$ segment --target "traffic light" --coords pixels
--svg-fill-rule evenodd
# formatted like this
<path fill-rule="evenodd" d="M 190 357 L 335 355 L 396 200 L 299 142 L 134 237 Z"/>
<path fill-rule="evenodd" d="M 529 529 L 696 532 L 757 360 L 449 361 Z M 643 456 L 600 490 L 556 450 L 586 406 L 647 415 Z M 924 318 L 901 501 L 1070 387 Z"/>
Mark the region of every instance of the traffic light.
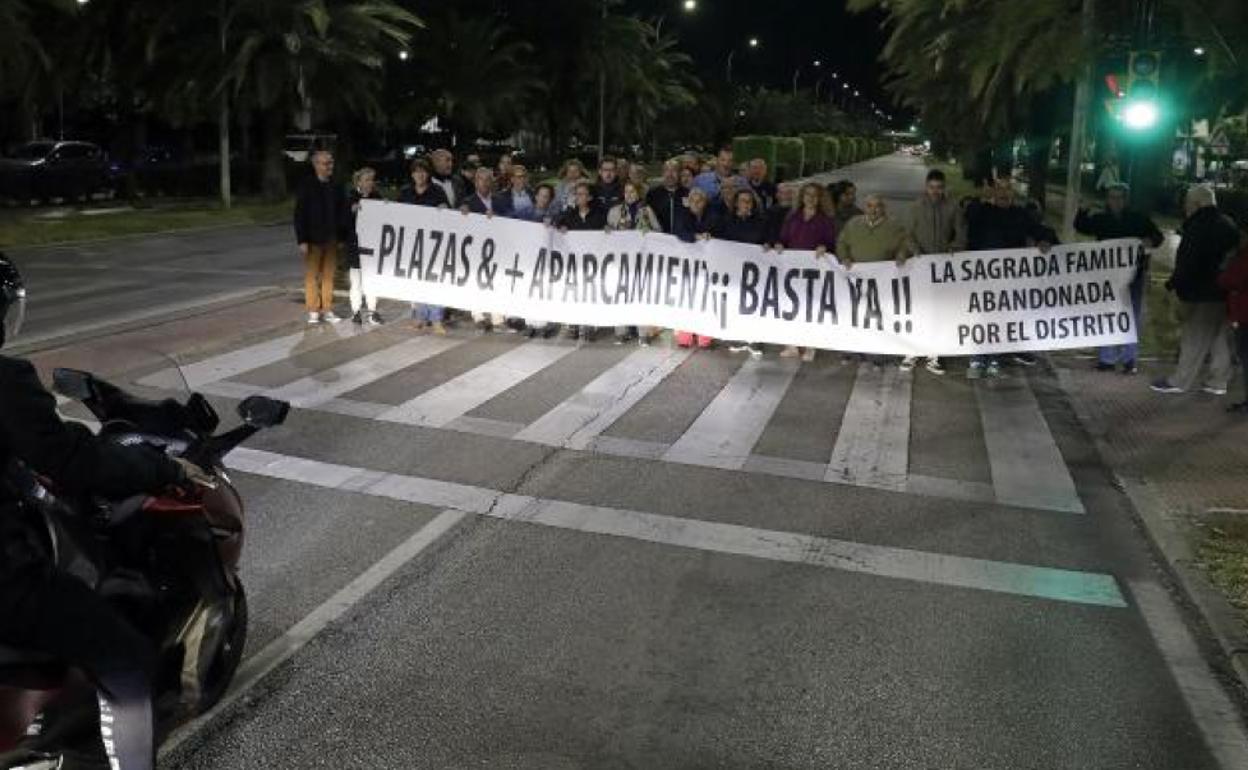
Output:
<path fill-rule="evenodd" d="M 1122 121 L 1127 128 L 1138 131 L 1147 131 L 1156 125 L 1160 116 L 1160 95 L 1159 91 L 1160 55 L 1159 51 L 1132 51 L 1129 57 L 1127 79 L 1124 101 L 1120 114 Z"/>

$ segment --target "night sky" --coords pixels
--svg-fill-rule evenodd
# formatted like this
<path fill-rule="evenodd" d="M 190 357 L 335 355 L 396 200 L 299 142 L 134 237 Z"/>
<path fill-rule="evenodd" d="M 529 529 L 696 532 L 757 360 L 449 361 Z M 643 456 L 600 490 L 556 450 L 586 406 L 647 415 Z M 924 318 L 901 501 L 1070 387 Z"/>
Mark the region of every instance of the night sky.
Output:
<path fill-rule="evenodd" d="M 825 71 L 830 67 L 887 112 L 892 107 L 883 87 L 879 56 L 886 39 L 879 13 L 849 14 L 843 0 L 698 0 L 697 10 L 690 14 L 682 10 L 683 0 L 625 0 L 624 8 L 651 19 L 664 15 L 663 29 L 679 33 L 684 49 L 697 60 L 700 74 L 708 77 L 712 72 L 722 79 L 730 46 L 739 46 L 733 65 L 734 82 L 790 88 L 795 67 L 805 65 L 798 84 L 810 88 L 815 72 L 810 63 L 819 58 Z M 745 44 L 751 35 L 760 38 L 760 48 L 751 50 Z M 823 89 L 832 81 L 828 74 Z"/>

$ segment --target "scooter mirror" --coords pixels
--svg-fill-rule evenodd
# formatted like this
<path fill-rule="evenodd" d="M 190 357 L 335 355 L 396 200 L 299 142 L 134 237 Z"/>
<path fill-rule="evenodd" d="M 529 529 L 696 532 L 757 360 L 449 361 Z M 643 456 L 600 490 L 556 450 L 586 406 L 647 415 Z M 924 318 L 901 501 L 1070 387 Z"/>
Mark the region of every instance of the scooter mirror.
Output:
<path fill-rule="evenodd" d="M 274 427 L 280 425 L 285 421 L 290 409 L 289 403 L 261 396 L 251 396 L 242 401 L 238 407 L 238 413 L 245 423 L 252 426 L 265 428 Z"/>
<path fill-rule="evenodd" d="M 80 401 L 87 401 L 95 398 L 97 394 L 92 375 L 84 371 L 62 368 L 56 368 L 53 373 L 53 384 L 56 391 L 66 397 Z"/>

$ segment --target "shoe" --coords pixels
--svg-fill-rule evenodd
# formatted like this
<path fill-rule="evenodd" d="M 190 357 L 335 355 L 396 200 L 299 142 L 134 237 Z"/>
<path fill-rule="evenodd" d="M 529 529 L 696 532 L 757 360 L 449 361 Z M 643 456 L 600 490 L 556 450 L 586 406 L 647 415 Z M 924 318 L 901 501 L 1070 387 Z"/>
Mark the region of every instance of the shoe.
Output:
<path fill-rule="evenodd" d="M 794 358 L 799 357 L 800 353 L 797 347 L 791 345 L 786 347 L 778 354 L 782 358 Z"/>
<path fill-rule="evenodd" d="M 1028 353 L 1019 353 L 1014 355 L 1013 355 L 1011 360 L 1015 363 L 1024 366 L 1034 366 L 1039 362 L 1035 355 Z"/>
<path fill-rule="evenodd" d="M 513 333 L 519 333 L 525 330 L 526 324 L 522 318 L 507 318 L 505 324 L 509 331 Z"/>
<path fill-rule="evenodd" d="M 987 378 L 999 378 L 1001 375 L 1001 369 L 999 363 L 994 360 L 987 365 L 984 373 Z"/>
<path fill-rule="evenodd" d="M 811 362 L 815 361 L 816 355 L 816 349 L 807 347 L 803 352 L 800 359 L 804 362 Z"/>
<path fill-rule="evenodd" d="M 1228 392 L 1226 387 L 1206 386 L 1201 389 L 1204 393 L 1215 396 L 1224 396 Z"/>
<path fill-rule="evenodd" d="M 578 326 L 570 326 L 565 329 L 564 335 L 567 339 L 574 340 L 579 340 L 581 336 L 580 329 Z"/>
<path fill-rule="evenodd" d="M 693 341 L 689 339 L 685 338 L 677 338 L 677 345 L 679 348 L 686 349 L 693 347 Z"/>
<path fill-rule="evenodd" d="M 525 336 L 530 339 L 536 338 L 542 330 L 537 328 L 529 327 L 525 332 Z"/>
<path fill-rule="evenodd" d="M 730 352 L 735 353 L 741 353 L 746 352 L 751 350 L 751 345 L 747 343 L 740 343 L 736 344 L 729 345 Z"/>
<path fill-rule="evenodd" d="M 554 325 L 548 325 L 541 329 L 540 333 L 543 339 L 549 339 L 555 336 L 558 330 L 558 327 Z"/>
<path fill-rule="evenodd" d="M 309 312 L 307 316 L 307 323 L 310 325 L 315 325 L 320 323 L 322 319 L 321 314 L 317 312 Z"/>
<path fill-rule="evenodd" d="M 1094 368 L 1098 372 L 1112 372 L 1116 370 L 1116 365 L 1112 363 L 1102 362 L 1098 361 Z"/>
<path fill-rule="evenodd" d="M 980 362 L 976 361 L 972 361 L 969 365 L 966 372 L 967 379 L 972 380 L 977 380 L 982 378 L 984 374 L 984 365 Z"/>
<path fill-rule="evenodd" d="M 639 347 L 646 348 L 650 347 L 652 344 L 652 337 L 648 335 L 643 334 L 638 336 L 638 343 Z"/>
<path fill-rule="evenodd" d="M 485 333 L 492 331 L 492 325 L 490 321 L 484 319 L 476 322 L 475 324 L 477 329 L 482 332 Z"/>
<path fill-rule="evenodd" d="M 1136 362 L 1133 360 L 1125 362 L 1122 366 L 1122 374 L 1129 376 L 1136 375 L 1139 371 Z"/>
<path fill-rule="evenodd" d="M 442 322 L 435 322 L 430 325 L 432 330 L 434 334 L 439 335 L 447 335 L 447 330 L 445 326 Z"/>
<path fill-rule="evenodd" d="M 899 370 L 904 373 L 912 372 L 917 364 L 917 357 L 911 356 L 906 356 L 901 362 L 899 366 Z"/>
<path fill-rule="evenodd" d="M 383 319 L 377 311 L 371 311 L 368 315 L 367 320 L 368 325 L 383 325 Z"/>
<path fill-rule="evenodd" d="M 356 311 L 352 316 L 351 320 L 354 325 L 361 325 L 364 323 L 364 319 L 360 311 Z"/>
<path fill-rule="evenodd" d="M 761 347 L 755 345 L 751 345 L 747 347 L 750 356 L 754 359 L 761 359 L 765 353 Z"/>
<path fill-rule="evenodd" d="M 1173 385 L 1167 380 L 1163 378 L 1155 381 L 1150 385 L 1151 390 L 1159 393 L 1172 394 L 1179 394 L 1184 393 L 1183 389 Z"/>
<path fill-rule="evenodd" d="M 342 321 L 343 319 L 337 315 L 332 311 L 325 311 L 321 316 L 323 321 L 332 324 L 336 324 Z"/>
<path fill-rule="evenodd" d="M 941 376 L 947 373 L 939 358 L 933 357 L 927 359 L 925 367 L 928 372 L 934 375 Z"/>
<path fill-rule="evenodd" d="M 1227 408 L 1227 413 L 1240 414 L 1248 414 L 1248 401 L 1233 404 Z"/>

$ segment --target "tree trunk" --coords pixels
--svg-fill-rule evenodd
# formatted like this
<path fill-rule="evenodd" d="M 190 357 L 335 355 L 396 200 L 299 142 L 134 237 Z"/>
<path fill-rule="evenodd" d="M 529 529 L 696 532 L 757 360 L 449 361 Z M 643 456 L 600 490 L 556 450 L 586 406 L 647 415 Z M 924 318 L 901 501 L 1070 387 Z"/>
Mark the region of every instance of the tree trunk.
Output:
<path fill-rule="evenodd" d="M 278 107 L 264 112 L 262 122 L 264 134 L 262 166 L 262 190 L 265 198 L 272 201 L 284 199 L 287 195 L 287 189 L 283 148 L 285 129 L 285 112 Z"/>
<path fill-rule="evenodd" d="M 230 108 L 228 94 L 223 88 L 220 98 L 218 122 L 219 156 L 219 175 L 220 197 L 223 208 L 227 209 L 231 208 L 232 203 L 231 155 L 230 142 Z"/>
<path fill-rule="evenodd" d="M 1047 187 L 1049 172 L 1049 158 L 1051 153 L 1053 140 L 1052 136 L 1029 137 L 1028 142 L 1027 172 L 1029 183 L 1029 196 L 1037 201 L 1042 212 L 1046 211 Z"/>

